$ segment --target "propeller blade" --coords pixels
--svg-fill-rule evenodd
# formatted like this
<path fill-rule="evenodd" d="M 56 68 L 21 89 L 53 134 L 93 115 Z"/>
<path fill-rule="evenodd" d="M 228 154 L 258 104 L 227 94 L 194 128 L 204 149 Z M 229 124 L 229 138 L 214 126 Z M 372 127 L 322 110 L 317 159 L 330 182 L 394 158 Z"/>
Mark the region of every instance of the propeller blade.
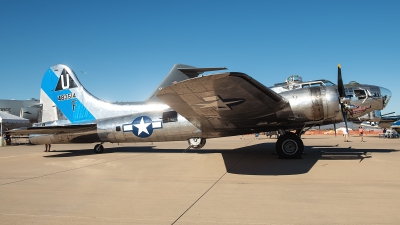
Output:
<path fill-rule="evenodd" d="M 342 112 L 343 118 L 345 123 L 347 134 L 348 132 L 347 115 L 348 110 L 346 109 L 346 105 L 343 103 L 342 102 L 341 98 L 344 98 L 345 96 L 344 84 L 343 83 L 341 71 L 341 66 L 342 65 L 338 64 L 338 84 L 339 100 Z"/>
<path fill-rule="evenodd" d="M 341 66 L 342 65 L 338 64 L 338 88 L 339 96 L 341 97 L 345 97 L 345 93 L 344 86 L 342 78 L 341 70 Z"/>

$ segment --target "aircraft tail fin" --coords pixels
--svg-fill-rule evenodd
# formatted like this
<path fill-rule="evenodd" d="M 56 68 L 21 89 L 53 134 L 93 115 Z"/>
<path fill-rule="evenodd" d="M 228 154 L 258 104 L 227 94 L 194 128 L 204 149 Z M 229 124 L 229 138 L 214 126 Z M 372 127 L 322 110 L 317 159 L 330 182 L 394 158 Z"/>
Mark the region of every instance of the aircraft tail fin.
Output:
<path fill-rule="evenodd" d="M 90 102 L 94 103 L 93 100 L 97 101 L 101 101 L 93 96 L 88 92 L 84 88 L 73 71 L 67 66 L 61 64 L 57 64 L 49 68 L 44 75 L 41 83 L 40 102 L 42 106 L 41 121 L 43 123 L 51 121 L 64 121 L 68 123 L 77 123 L 96 120 L 96 119 L 86 106 Z"/>
<path fill-rule="evenodd" d="M 72 69 L 65 65 L 58 64 L 49 68 L 44 75 L 42 81 L 41 86 L 40 101 L 42 109 L 41 116 L 41 123 L 54 125 L 71 124 L 83 124 L 92 123 L 96 120 L 114 116 L 121 116 L 141 111 L 145 111 L 149 107 L 144 107 L 142 103 L 128 104 L 124 105 L 107 102 L 99 99 L 88 92 L 80 82 Z"/>
<path fill-rule="evenodd" d="M 175 64 L 168 74 L 160 84 L 154 91 L 146 101 L 151 102 L 158 101 L 162 101 L 158 99 L 157 94 L 161 89 L 170 85 L 173 84 L 192 78 L 196 77 L 202 73 L 210 71 L 223 70 L 228 69 L 224 67 L 208 68 L 199 68 L 188 65 L 180 64 Z"/>

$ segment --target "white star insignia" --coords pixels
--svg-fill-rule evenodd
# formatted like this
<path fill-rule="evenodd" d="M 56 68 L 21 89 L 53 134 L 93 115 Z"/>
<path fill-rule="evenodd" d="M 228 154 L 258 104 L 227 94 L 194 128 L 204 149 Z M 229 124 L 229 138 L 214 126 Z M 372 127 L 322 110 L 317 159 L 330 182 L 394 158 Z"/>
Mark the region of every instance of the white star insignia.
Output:
<path fill-rule="evenodd" d="M 138 124 L 134 124 L 134 126 L 138 128 L 138 134 L 136 135 L 140 135 L 143 131 L 144 132 L 148 134 L 150 133 L 148 132 L 147 127 L 152 123 L 145 123 L 143 119 L 143 118 L 142 116 L 140 123 Z"/>

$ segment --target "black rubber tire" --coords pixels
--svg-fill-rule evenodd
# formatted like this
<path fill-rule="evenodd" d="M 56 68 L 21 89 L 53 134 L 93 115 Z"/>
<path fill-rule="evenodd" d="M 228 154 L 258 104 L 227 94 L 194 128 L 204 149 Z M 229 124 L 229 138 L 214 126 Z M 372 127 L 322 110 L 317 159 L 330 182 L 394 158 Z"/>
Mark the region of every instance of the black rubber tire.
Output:
<path fill-rule="evenodd" d="M 278 138 L 278 139 L 276 143 L 276 152 L 279 156 L 280 158 L 289 159 L 295 159 L 300 158 L 304 151 L 304 145 L 301 139 L 296 134 L 289 132 L 282 135 Z"/>
<path fill-rule="evenodd" d="M 97 154 L 99 154 L 103 153 L 104 149 L 103 145 L 99 144 L 96 144 L 94 148 L 94 152 Z"/>

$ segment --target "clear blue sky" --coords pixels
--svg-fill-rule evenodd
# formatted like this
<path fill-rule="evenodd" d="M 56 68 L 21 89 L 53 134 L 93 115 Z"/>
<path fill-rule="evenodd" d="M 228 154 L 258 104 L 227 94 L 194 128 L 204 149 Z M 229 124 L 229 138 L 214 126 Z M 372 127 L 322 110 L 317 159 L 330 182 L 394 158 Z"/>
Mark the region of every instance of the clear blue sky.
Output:
<path fill-rule="evenodd" d="M 360 83 L 374 84 L 391 89 L 393 96 L 391 102 L 383 112 L 395 111 L 400 115 L 400 92 L 398 87 L 400 78 L 400 0 L 360 1 L 333 1 L 327 0 L 305 1 L 300 0 L 260 1 L 253 0 L 241 1 L 232 0 L 148 1 L 107 1 L 69 0 L 61 1 L 1 0 L 0 5 L 0 67 L 1 89 L 0 99 L 25 99 L 33 97 L 39 98 L 40 83 L 44 72 L 51 66 L 58 63 L 66 64 L 74 70 L 85 87 L 94 95 L 108 101 L 144 101 L 162 80 L 175 63 L 184 63 L 199 67 L 226 67 L 231 71 L 245 72 L 267 86 L 283 81 L 292 74 L 300 74 L 304 80 L 327 79 L 337 83 L 337 64 L 341 63 L 344 83 L 354 80 Z"/>

